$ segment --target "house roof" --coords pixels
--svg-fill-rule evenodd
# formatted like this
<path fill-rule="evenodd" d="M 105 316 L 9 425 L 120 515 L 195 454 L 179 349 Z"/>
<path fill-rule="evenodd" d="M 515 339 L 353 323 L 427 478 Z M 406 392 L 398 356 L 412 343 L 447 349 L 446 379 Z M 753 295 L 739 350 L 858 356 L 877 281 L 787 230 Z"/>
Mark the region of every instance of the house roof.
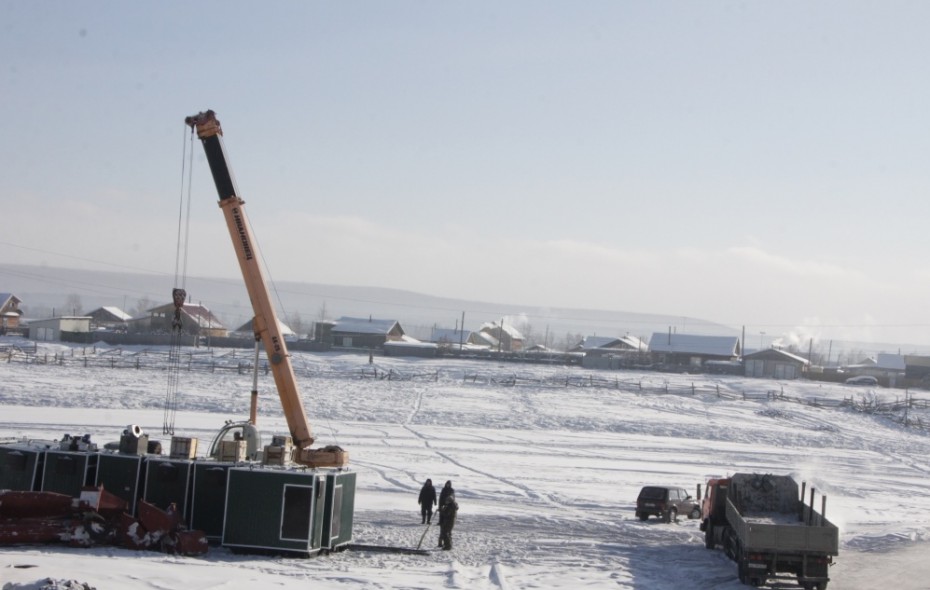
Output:
<path fill-rule="evenodd" d="M 87 315 L 93 315 L 97 313 L 97 311 L 104 311 L 115 319 L 122 321 L 128 321 L 133 317 L 119 308 L 114 306 L 104 306 L 97 309 L 97 310 L 92 311 Z"/>
<path fill-rule="evenodd" d="M 363 318 L 341 317 L 335 321 L 332 331 L 334 333 L 380 334 L 387 334 L 400 324 L 395 320 L 385 320 L 369 318 Z"/>
<path fill-rule="evenodd" d="M 621 337 L 587 336 L 572 350 L 583 351 L 606 348 L 641 350 L 646 350 L 646 345 L 640 339 L 634 336 L 628 335 Z"/>
<path fill-rule="evenodd" d="M 467 331 L 448 328 L 432 328 L 430 341 L 435 343 L 440 342 L 447 342 L 452 343 L 467 342 L 472 334 L 472 331 Z"/>
<path fill-rule="evenodd" d="M 182 312 L 196 323 L 199 327 L 213 329 L 225 329 L 223 323 L 204 306 L 199 304 L 187 303 L 183 303 Z M 149 309 L 148 313 L 173 313 L 175 308 L 173 303 L 169 303 Z M 143 319 L 148 316 L 143 316 L 135 319 Z"/>
<path fill-rule="evenodd" d="M 253 319 L 249 320 L 233 331 L 238 332 L 253 334 Z M 283 336 L 295 336 L 296 334 L 291 328 L 279 320 L 278 322 L 280 331 Z"/>
<path fill-rule="evenodd" d="M 752 359 L 755 357 L 768 357 L 770 360 L 774 358 L 780 358 L 805 365 L 809 364 L 808 359 L 780 349 L 771 348 L 744 355 L 743 359 Z"/>
<path fill-rule="evenodd" d="M 480 331 L 493 334 L 498 333 L 501 329 L 510 336 L 511 340 L 523 340 L 524 338 L 522 334 L 514 327 L 505 323 L 502 325 L 498 322 L 490 322 L 482 325 Z"/>
<path fill-rule="evenodd" d="M 651 336 L 649 343 L 649 351 L 657 352 L 691 354 L 721 356 L 729 357 L 739 355 L 739 338 L 735 336 L 713 336 L 657 332 Z"/>
<path fill-rule="evenodd" d="M 0 292 L 0 309 L 7 307 L 11 300 L 15 304 L 21 303 L 20 299 L 11 293 Z"/>

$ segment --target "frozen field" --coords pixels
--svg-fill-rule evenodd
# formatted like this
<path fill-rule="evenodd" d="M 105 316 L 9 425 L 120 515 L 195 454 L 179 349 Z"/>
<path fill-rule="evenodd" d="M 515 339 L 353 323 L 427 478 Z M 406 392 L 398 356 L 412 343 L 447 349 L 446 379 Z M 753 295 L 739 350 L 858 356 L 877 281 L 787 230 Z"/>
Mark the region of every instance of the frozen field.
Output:
<path fill-rule="evenodd" d="M 791 475 L 828 496 L 828 518 L 840 526 L 841 552 L 831 572 L 831 588 L 863 590 L 883 586 L 905 589 L 926 588 L 930 565 L 924 557 L 930 548 L 930 441 L 924 429 L 902 427 L 899 414 L 864 412 L 862 406 L 904 398 L 904 390 L 872 390 L 841 385 L 654 373 L 598 372 L 578 368 L 529 366 L 476 361 L 376 358 L 371 366 L 367 356 L 294 354 L 294 362 L 318 445 L 336 443 L 349 450 L 359 477 L 354 541 L 361 544 L 415 547 L 423 531 L 415 498 L 424 479 L 453 480 L 460 506 L 453 551 L 420 556 L 352 551 L 311 559 L 286 559 L 237 555 L 214 547 L 205 558 L 184 558 L 110 548 L 76 550 L 60 547 L 0 548 L 0 588 L 37 588 L 39 579 L 76 579 L 101 589 L 230 588 L 520 588 L 737 589 L 736 566 L 719 551 L 706 551 L 696 519 L 669 525 L 634 519 L 633 504 L 643 484 L 675 484 L 692 490 L 708 476 L 747 470 Z M 0 361 L 0 436 L 43 438 L 90 433 L 98 444 L 117 439 L 126 424 L 139 424 L 155 438 L 160 437 L 167 380 L 164 370 L 117 368 L 74 362 L 44 364 Z M 182 371 L 177 433 L 208 440 L 226 419 L 246 416 L 252 376 L 235 371 Z M 286 431 L 270 376 L 261 376 L 259 425 L 266 433 Z M 775 581 L 775 588 L 798 588 L 791 579 Z M 423 545 L 432 547 L 439 532 L 433 527 Z M 846 398 L 858 402 L 859 409 L 837 404 Z M 912 409 L 909 419 L 927 419 Z"/>

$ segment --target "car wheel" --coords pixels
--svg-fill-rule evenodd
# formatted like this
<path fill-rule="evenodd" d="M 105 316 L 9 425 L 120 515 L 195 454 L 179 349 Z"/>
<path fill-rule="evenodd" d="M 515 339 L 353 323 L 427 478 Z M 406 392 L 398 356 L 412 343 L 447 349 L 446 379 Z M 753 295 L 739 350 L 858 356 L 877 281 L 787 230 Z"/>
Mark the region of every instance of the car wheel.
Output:
<path fill-rule="evenodd" d="M 701 510 L 699 507 L 695 506 L 691 511 L 689 515 L 690 520 L 691 519 L 699 519 L 701 516 Z"/>
<path fill-rule="evenodd" d="M 647 520 L 649 516 L 648 513 L 637 513 L 637 517 L 642 521 L 646 521 Z"/>

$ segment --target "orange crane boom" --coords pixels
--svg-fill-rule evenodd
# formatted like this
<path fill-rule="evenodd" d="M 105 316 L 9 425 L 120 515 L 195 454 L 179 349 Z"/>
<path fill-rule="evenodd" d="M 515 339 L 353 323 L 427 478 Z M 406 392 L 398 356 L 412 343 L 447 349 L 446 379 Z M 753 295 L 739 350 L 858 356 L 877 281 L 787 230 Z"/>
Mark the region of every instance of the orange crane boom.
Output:
<path fill-rule="evenodd" d="M 337 447 L 329 447 L 319 450 L 309 449 L 314 440 L 304 408 L 288 351 L 257 254 L 250 225 L 235 184 L 222 142 L 222 128 L 211 109 L 186 118 L 185 122 L 196 132 L 203 145 L 219 197 L 219 205 L 223 212 L 254 312 L 253 329 L 257 338 L 263 343 L 275 382 L 284 414 L 295 446 L 294 462 L 314 467 L 338 467 L 348 464 L 348 453 Z"/>

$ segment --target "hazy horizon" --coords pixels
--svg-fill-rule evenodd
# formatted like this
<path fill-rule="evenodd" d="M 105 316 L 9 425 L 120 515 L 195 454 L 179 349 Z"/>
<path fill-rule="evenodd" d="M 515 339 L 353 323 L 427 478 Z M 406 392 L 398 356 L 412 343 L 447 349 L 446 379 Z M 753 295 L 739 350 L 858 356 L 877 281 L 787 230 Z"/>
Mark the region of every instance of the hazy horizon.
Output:
<path fill-rule="evenodd" d="M 212 108 L 223 125 L 225 147 L 259 242 L 275 281 L 404 289 L 441 297 L 560 309 L 622 309 L 746 327 L 747 337 L 923 343 L 930 328 L 930 272 L 923 220 L 930 217 L 927 112 L 930 4 L 901 1 L 744 2 L 506 2 L 277 3 L 271 8 L 240 2 L 203 2 L 113 3 L 75 2 L 2 3 L 0 45 L 8 59 L 0 75 L 7 115 L 0 124 L 0 201 L 6 213 L 0 259 L 23 264 L 121 270 L 234 278 L 239 275 L 202 150 L 183 123 L 186 116 Z"/>

